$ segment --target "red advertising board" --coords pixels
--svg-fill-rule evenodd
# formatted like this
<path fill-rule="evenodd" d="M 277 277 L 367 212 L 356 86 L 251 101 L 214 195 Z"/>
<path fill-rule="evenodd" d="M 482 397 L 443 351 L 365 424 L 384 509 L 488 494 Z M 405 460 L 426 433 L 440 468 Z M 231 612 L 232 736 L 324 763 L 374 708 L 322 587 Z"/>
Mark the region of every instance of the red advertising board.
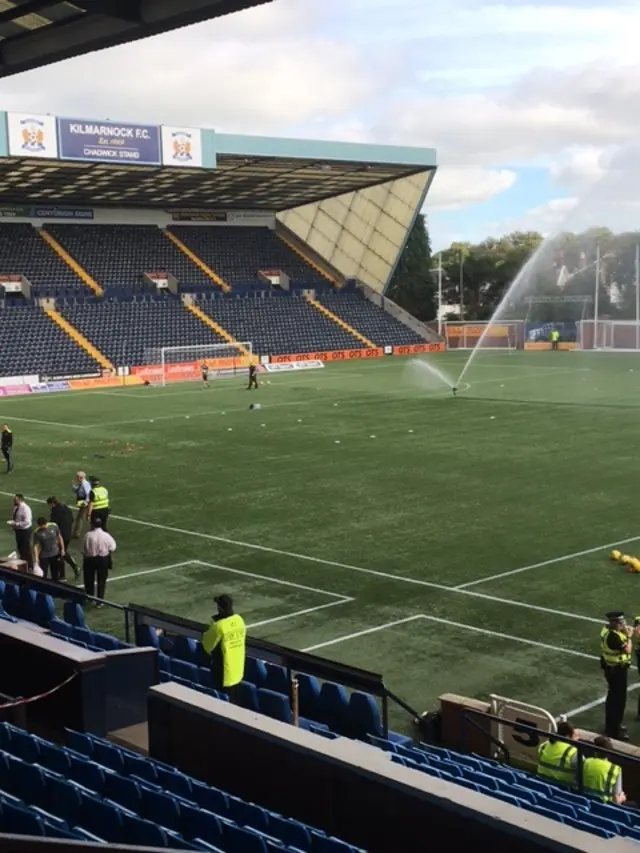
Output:
<path fill-rule="evenodd" d="M 426 343 L 393 347 L 393 356 L 403 356 L 427 353 L 443 352 L 445 351 L 445 347 L 444 343 Z"/>
<path fill-rule="evenodd" d="M 378 358 L 384 356 L 384 350 L 381 348 L 370 348 L 368 349 L 360 349 L 337 351 L 329 351 L 280 355 L 275 355 L 270 357 L 270 362 L 274 364 L 291 363 L 309 361 L 335 362 L 362 359 Z"/>

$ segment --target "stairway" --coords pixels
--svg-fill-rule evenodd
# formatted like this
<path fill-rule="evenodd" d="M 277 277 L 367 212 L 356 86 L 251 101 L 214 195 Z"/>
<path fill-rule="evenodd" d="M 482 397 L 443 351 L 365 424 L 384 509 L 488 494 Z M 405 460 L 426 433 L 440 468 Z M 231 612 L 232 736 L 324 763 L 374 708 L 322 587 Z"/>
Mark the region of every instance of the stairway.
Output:
<path fill-rule="evenodd" d="M 194 304 L 184 303 L 186 309 L 190 311 L 195 316 L 210 328 L 220 337 L 236 348 L 241 353 L 245 356 L 252 358 L 252 353 L 238 341 L 225 329 L 216 322 L 213 319 Z"/>
<path fill-rule="evenodd" d="M 231 286 L 213 270 L 173 233 L 168 230 L 164 230 L 165 235 L 170 239 L 179 250 L 183 253 L 206 275 L 218 286 L 226 293 L 231 292 Z"/>
<path fill-rule="evenodd" d="M 42 227 L 39 232 L 41 237 L 93 292 L 98 295 L 103 295 L 103 289 L 89 274 L 64 248 L 52 235 Z"/>
<path fill-rule="evenodd" d="M 68 321 L 55 309 L 44 309 L 48 317 L 55 323 L 104 369 L 111 370 L 115 370 L 114 365 L 76 328 Z"/>
<path fill-rule="evenodd" d="M 345 331 L 349 333 L 361 342 L 366 348 L 377 349 L 375 344 L 347 323 L 328 309 L 318 301 L 307 295 L 305 298 L 310 305 Z"/>

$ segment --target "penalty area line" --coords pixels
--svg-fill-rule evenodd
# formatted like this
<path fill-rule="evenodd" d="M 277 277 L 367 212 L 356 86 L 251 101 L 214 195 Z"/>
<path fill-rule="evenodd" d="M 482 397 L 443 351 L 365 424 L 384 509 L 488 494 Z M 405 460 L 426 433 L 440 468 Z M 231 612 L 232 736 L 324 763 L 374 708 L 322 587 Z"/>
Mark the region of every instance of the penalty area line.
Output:
<path fill-rule="evenodd" d="M 592 701 L 576 708 L 570 710 L 561 715 L 557 719 L 559 720 L 572 718 L 602 705 L 606 703 L 606 696 L 602 696 L 601 698 Z M 627 694 L 636 691 L 640 688 L 640 682 L 628 687 Z"/>
<path fill-rule="evenodd" d="M 562 562 L 582 557 L 621 545 L 628 544 L 640 540 L 640 534 L 629 538 L 607 543 L 597 546 L 568 554 L 525 566 L 488 576 L 453 587 L 455 591 L 463 591 L 481 584 L 552 565 Z"/>

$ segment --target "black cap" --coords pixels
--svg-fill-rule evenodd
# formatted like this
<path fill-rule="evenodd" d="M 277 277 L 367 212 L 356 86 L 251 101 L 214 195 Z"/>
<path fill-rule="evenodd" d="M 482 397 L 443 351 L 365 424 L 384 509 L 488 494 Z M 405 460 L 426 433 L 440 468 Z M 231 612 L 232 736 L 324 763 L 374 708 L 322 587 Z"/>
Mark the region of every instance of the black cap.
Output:
<path fill-rule="evenodd" d="M 610 621 L 619 621 L 624 620 L 625 616 L 624 612 L 620 611 L 611 611 L 605 614 L 606 618 Z"/>
<path fill-rule="evenodd" d="M 100 481 L 99 477 L 95 476 L 90 476 L 89 479 L 90 484 L 95 486 L 95 485 L 99 485 Z"/>
<path fill-rule="evenodd" d="M 233 609 L 233 600 L 231 595 L 227 594 L 222 594 L 214 598 L 214 600 L 218 607 L 221 612 L 230 613 Z"/>
<path fill-rule="evenodd" d="M 57 499 L 55 496 L 51 496 L 47 498 L 47 504 L 52 504 L 57 503 Z"/>

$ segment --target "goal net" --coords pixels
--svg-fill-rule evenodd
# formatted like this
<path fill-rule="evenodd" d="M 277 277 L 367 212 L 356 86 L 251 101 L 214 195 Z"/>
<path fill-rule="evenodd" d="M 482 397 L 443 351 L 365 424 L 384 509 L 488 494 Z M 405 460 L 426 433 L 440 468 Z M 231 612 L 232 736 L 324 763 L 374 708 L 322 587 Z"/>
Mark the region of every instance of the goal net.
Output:
<path fill-rule="evenodd" d="M 634 320 L 613 320 L 604 319 L 600 320 L 582 320 L 578 325 L 577 343 L 579 348 L 583 350 L 600 350 L 626 352 L 640 352 L 640 324 Z"/>
<path fill-rule="evenodd" d="M 482 349 L 511 350 L 518 348 L 522 323 L 518 321 L 496 323 L 480 322 L 446 321 L 443 325 L 447 349 L 473 350 L 480 342 Z"/>
<path fill-rule="evenodd" d="M 204 367 L 210 380 L 247 374 L 250 363 L 254 360 L 252 343 L 248 342 L 239 342 L 235 344 L 210 344 L 187 346 L 174 346 L 162 347 L 145 350 L 145 366 L 137 373 L 152 384 L 165 385 L 170 382 L 193 381 L 201 379 Z"/>

